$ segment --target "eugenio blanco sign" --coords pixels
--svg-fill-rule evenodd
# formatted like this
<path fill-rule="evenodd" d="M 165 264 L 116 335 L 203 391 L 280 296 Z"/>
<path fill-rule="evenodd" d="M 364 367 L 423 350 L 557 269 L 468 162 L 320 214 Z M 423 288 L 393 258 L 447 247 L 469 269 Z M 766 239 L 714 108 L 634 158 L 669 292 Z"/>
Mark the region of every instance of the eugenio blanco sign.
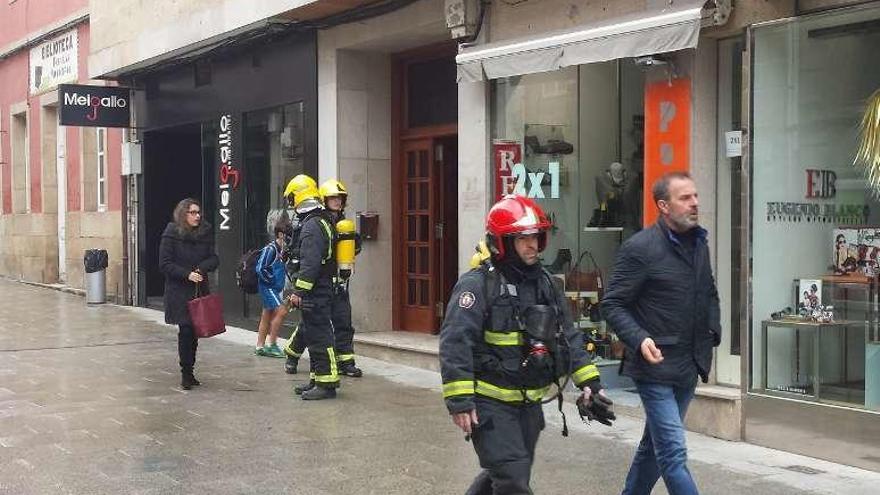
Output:
<path fill-rule="evenodd" d="M 30 95 L 42 93 L 54 89 L 57 85 L 77 80 L 78 71 L 78 37 L 76 28 L 31 48 L 29 61 L 30 69 Z"/>

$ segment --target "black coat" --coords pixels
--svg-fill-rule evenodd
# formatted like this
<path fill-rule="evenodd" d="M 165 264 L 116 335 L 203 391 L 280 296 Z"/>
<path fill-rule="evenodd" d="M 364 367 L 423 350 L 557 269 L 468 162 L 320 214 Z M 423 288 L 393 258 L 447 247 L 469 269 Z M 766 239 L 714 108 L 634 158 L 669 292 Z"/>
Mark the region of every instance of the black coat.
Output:
<path fill-rule="evenodd" d="M 159 250 L 159 268 L 165 278 L 164 299 L 165 321 L 170 324 L 185 324 L 190 322 L 187 303 L 196 296 L 196 285 L 187 279 L 190 273 L 197 270 L 205 276 L 205 281 L 200 284 L 200 294 L 208 294 L 207 273 L 216 269 L 220 262 L 214 250 L 214 239 L 210 224 L 203 222 L 194 232 L 183 235 L 173 222 L 167 225 L 162 235 Z"/>
<path fill-rule="evenodd" d="M 693 257 L 689 257 L 677 238 L 661 220 L 651 227 L 637 233 L 625 242 L 618 253 L 613 272 L 602 302 L 602 313 L 626 348 L 622 373 L 638 380 L 674 384 L 684 383 L 698 373 L 706 383 L 712 360 L 712 348 L 720 343 L 721 335 L 719 297 L 712 273 L 705 231 L 699 228 Z M 664 359 L 660 364 L 649 365 L 640 353 L 641 342 L 650 336 L 663 353 Z"/>

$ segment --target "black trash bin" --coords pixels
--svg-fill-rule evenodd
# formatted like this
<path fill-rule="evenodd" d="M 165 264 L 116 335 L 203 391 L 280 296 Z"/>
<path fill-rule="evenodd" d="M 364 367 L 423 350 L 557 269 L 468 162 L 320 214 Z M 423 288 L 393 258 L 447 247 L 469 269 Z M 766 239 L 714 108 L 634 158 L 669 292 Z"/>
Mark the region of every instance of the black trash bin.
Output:
<path fill-rule="evenodd" d="M 106 250 L 100 249 L 90 249 L 85 251 L 84 258 L 86 294 L 86 300 L 87 304 L 102 304 L 106 302 L 106 269 L 108 265 L 108 254 Z"/>

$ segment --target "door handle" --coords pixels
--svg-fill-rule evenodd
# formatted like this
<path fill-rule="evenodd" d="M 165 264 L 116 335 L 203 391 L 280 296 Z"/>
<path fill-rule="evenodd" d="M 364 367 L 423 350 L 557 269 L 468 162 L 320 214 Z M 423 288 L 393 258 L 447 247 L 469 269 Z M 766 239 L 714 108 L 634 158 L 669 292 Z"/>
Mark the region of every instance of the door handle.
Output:
<path fill-rule="evenodd" d="M 444 237 L 444 224 L 442 223 L 435 223 L 435 235 L 436 239 L 443 239 Z"/>

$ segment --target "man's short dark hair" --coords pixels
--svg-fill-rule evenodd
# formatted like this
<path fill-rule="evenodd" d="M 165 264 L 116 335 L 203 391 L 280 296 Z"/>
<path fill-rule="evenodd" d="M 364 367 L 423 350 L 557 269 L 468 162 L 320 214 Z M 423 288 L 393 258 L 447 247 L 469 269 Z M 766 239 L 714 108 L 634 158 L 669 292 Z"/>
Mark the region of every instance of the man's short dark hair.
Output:
<path fill-rule="evenodd" d="M 680 171 L 673 171 L 665 174 L 658 178 L 654 183 L 652 187 L 652 193 L 655 204 L 656 203 L 661 200 L 667 201 L 670 199 L 669 190 L 669 186 L 672 180 L 693 180 L 688 172 Z"/>

